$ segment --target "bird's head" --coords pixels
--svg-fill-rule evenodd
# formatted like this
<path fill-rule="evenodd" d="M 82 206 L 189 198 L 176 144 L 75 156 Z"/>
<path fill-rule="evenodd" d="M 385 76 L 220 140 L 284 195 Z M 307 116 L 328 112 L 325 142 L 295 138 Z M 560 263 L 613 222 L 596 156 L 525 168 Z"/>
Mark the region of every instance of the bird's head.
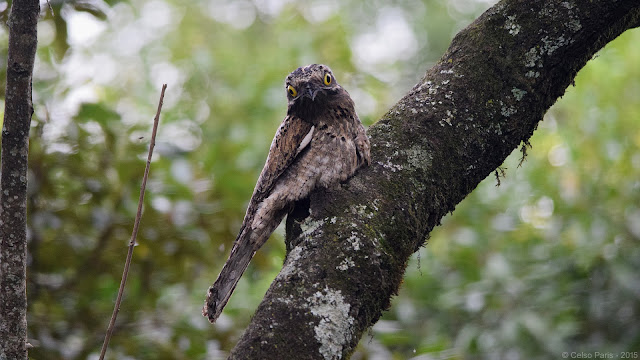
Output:
<path fill-rule="evenodd" d="M 337 82 L 331 70 L 328 66 L 320 64 L 313 64 L 304 67 L 300 67 L 287 76 L 285 83 L 285 89 L 287 94 L 289 110 L 304 119 L 308 118 L 311 114 L 317 114 L 329 104 L 339 99 L 338 95 L 347 94 Z"/>

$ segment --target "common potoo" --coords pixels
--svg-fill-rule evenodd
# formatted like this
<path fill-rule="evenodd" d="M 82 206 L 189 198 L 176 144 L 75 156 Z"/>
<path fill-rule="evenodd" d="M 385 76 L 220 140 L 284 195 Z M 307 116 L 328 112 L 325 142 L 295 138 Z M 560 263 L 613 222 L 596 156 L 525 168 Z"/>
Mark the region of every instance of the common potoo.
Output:
<path fill-rule="evenodd" d="M 214 284 L 209 288 L 203 314 L 213 323 L 219 316 L 256 251 L 262 246 L 292 207 L 294 202 L 308 196 L 311 191 L 318 187 L 326 187 L 350 178 L 358 168 L 370 162 L 370 144 L 363 127 L 354 109 L 354 103 L 348 93 L 337 82 L 331 70 L 325 65 L 314 64 L 296 69 L 286 77 L 285 86 L 288 102 L 287 114 L 276 133 L 271 145 L 267 159 L 256 185 L 243 222 L 228 259 Z"/>

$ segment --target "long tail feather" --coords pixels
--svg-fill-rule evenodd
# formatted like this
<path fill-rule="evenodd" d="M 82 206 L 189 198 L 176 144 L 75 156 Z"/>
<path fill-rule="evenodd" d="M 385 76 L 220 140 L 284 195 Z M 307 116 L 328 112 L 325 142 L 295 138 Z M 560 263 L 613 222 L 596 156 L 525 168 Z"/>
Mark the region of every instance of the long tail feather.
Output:
<path fill-rule="evenodd" d="M 222 312 L 241 277 L 247 268 L 256 251 L 249 240 L 247 236 L 239 238 L 222 270 L 218 277 L 211 287 L 208 289 L 206 302 L 203 310 L 203 314 L 211 323 L 215 322 Z M 243 231 L 241 235 L 249 235 L 247 231 Z"/>
<path fill-rule="evenodd" d="M 273 216 L 272 221 L 266 221 L 266 226 L 259 229 L 251 229 L 250 222 L 246 218 L 241 231 L 235 242 L 228 259 L 224 265 L 218 278 L 208 290 L 207 297 L 202 313 L 211 323 L 215 322 L 222 312 L 241 277 L 247 268 L 256 251 L 264 244 L 271 234 L 279 224 L 287 211 L 280 210 L 268 213 L 269 217 Z"/>

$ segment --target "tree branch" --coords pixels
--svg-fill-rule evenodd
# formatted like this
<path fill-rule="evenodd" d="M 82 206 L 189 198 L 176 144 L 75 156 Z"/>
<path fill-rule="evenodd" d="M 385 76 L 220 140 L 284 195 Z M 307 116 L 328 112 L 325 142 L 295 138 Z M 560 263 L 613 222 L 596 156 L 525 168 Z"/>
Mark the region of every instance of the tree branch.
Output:
<path fill-rule="evenodd" d="M 303 207 L 287 220 L 288 253 L 282 270 L 270 287 L 248 328 L 231 354 L 231 359 L 285 358 L 308 359 L 330 359 L 349 358 L 365 330 L 377 321 L 398 289 L 410 256 L 423 245 L 433 227 L 485 178 L 495 170 L 514 149 L 530 138 L 547 109 L 562 95 L 577 73 L 597 51 L 624 31 L 640 24 L 640 3 L 635 0 L 560 1 L 556 0 L 503 0 L 486 12 L 454 38 L 450 47 L 439 62 L 427 72 L 422 80 L 367 132 L 371 138 L 373 164 L 337 189 L 322 190 L 312 194 L 307 215 Z"/>
<path fill-rule="evenodd" d="M 9 30 L 9 39 L 5 109 L 2 133 L 2 149 L 0 191 L 0 359 L 27 359 L 27 351 L 26 336 L 27 332 L 26 311 L 27 307 L 26 284 L 27 239 L 26 232 L 27 176 L 28 140 L 31 118 L 33 112 L 31 83 L 37 44 L 37 22 L 40 10 L 38 0 L 14 0 L 8 22 Z"/>

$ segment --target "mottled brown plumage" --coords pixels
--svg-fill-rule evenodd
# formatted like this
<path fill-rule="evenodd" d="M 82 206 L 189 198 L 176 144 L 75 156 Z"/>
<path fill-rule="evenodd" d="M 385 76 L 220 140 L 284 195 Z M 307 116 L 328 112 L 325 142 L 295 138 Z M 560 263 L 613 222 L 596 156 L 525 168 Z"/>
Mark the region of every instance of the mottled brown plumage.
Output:
<path fill-rule="evenodd" d="M 293 203 L 308 196 L 315 187 L 327 187 L 351 177 L 358 168 L 370 162 L 370 145 L 362 125 L 355 111 L 353 102 L 349 95 L 336 81 L 330 69 L 324 65 L 314 64 L 296 69 L 286 78 L 285 85 L 288 101 L 288 111 L 272 142 L 267 160 L 257 182 L 238 236 L 235 241 L 229 257 L 216 281 L 209 289 L 203 313 L 212 323 L 218 318 L 254 254 L 265 242 L 291 208 Z"/>

